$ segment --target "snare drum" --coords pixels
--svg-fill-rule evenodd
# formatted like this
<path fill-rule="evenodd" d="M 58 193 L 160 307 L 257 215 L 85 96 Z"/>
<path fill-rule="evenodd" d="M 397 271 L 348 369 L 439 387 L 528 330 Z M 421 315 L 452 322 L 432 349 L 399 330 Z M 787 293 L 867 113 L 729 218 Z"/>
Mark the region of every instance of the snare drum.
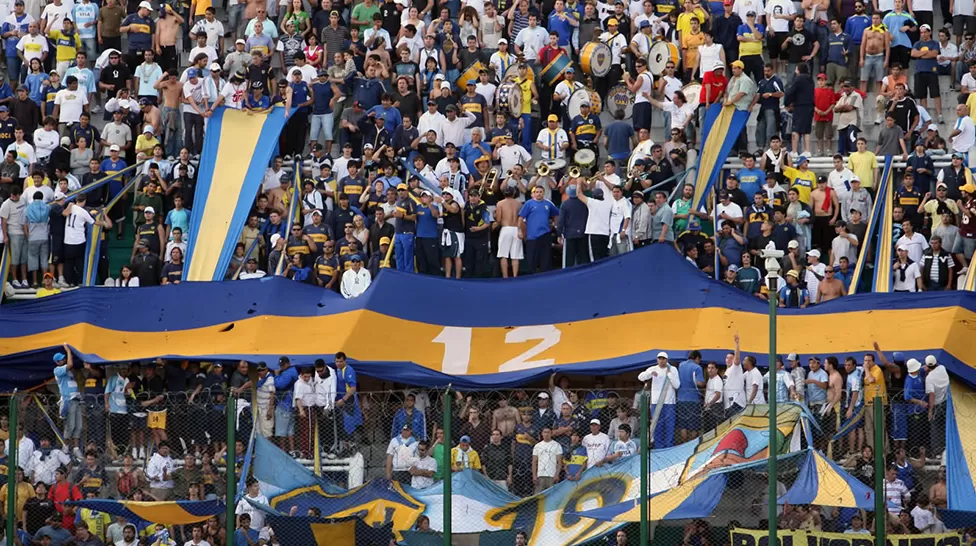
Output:
<path fill-rule="evenodd" d="M 588 74 L 594 77 L 602 77 L 607 75 L 610 71 L 612 63 L 612 55 L 610 47 L 605 44 L 598 42 L 588 42 L 580 49 L 580 64 L 583 71 Z"/>
<path fill-rule="evenodd" d="M 670 52 L 668 46 L 669 42 L 665 41 L 657 41 L 652 44 L 648 57 L 647 68 L 653 76 L 660 76 L 664 71 L 668 61 L 670 60 Z"/>
<path fill-rule="evenodd" d="M 459 90 L 464 90 L 468 81 L 473 81 L 477 84 L 479 77 L 479 72 L 486 68 L 480 61 L 476 61 L 466 69 L 460 76 L 456 82 L 456 88 Z"/>
<path fill-rule="evenodd" d="M 594 166 L 596 162 L 596 154 L 593 150 L 586 148 L 581 148 L 574 154 L 574 163 L 583 168 L 590 168 Z"/>
<path fill-rule="evenodd" d="M 562 80 L 566 69 L 572 65 L 570 58 L 564 52 L 560 52 L 554 59 L 541 70 L 541 80 L 553 88 L 561 79 Z"/>
<path fill-rule="evenodd" d="M 619 84 L 609 89 L 607 95 L 608 105 L 608 109 L 611 113 L 619 109 L 624 109 L 624 119 L 631 118 L 633 111 L 634 94 L 629 90 L 625 84 Z"/>
<path fill-rule="evenodd" d="M 496 92 L 496 102 L 499 112 L 505 113 L 514 118 L 521 116 L 521 101 L 522 97 L 519 85 L 513 82 L 501 83 Z"/>
<path fill-rule="evenodd" d="M 700 100 L 700 95 L 702 88 L 701 83 L 693 82 L 682 87 L 682 91 L 685 96 L 687 103 L 695 109 L 699 106 Z"/>
<path fill-rule="evenodd" d="M 583 88 L 575 91 L 570 97 L 567 110 L 571 122 L 576 116 L 581 114 L 581 109 L 580 105 L 585 102 L 590 104 L 591 114 L 599 116 L 602 110 L 602 99 L 596 91 L 588 88 Z"/>

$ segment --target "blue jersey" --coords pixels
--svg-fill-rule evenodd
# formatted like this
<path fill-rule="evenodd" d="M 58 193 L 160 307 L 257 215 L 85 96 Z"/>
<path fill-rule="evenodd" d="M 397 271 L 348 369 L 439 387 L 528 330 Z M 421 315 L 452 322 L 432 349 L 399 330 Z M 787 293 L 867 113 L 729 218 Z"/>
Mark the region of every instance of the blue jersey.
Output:
<path fill-rule="evenodd" d="M 847 19 L 844 26 L 844 32 L 850 36 L 852 44 L 859 46 L 861 43 L 865 29 L 871 26 L 871 18 L 865 15 L 854 15 Z"/>
<path fill-rule="evenodd" d="M 912 48 L 912 43 L 907 33 L 900 28 L 904 26 L 917 27 L 917 23 L 913 17 L 905 11 L 900 13 L 892 11 L 887 14 L 883 19 L 883 23 L 887 28 L 892 37 L 891 47 L 895 47 L 899 46 L 908 48 Z"/>
<path fill-rule="evenodd" d="M 531 199 L 523 204 L 518 215 L 526 221 L 526 238 L 529 240 L 534 240 L 550 233 L 549 219 L 559 215 L 559 210 L 550 200 L 540 200 Z"/>
<path fill-rule="evenodd" d="M 914 59 L 916 74 L 921 73 L 934 73 L 937 71 L 938 63 L 936 58 L 918 58 Z M 933 51 L 942 52 L 938 42 L 934 40 L 924 41 L 920 40 L 914 44 L 913 49 L 925 53 Z"/>
<path fill-rule="evenodd" d="M 756 168 L 751 169 L 741 169 L 736 173 L 737 179 L 739 183 L 739 187 L 750 201 L 755 194 L 762 191 L 762 187 L 766 185 L 766 177 L 765 172 Z"/>
<path fill-rule="evenodd" d="M 570 131 L 574 134 L 577 141 L 587 143 L 594 141 L 598 132 L 601 130 L 602 126 L 599 117 L 591 113 L 589 116 L 584 117 L 580 115 L 575 116 L 571 123 Z"/>
<path fill-rule="evenodd" d="M 127 35 L 129 48 L 130 52 L 141 51 L 152 49 L 152 37 L 155 31 L 155 23 L 151 17 L 142 17 L 135 13 L 127 16 L 122 22 L 120 26 L 129 26 Z"/>
<path fill-rule="evenodd" d="M 97 32 L 97 22 L 99 13 L 99 9 L 97 4 L 93 2 L 76 3 L 73 8 L 73 21 L 79 37 L 83 39 L 92 39 L 96 38 Z M 87 27 L 87 23 L 93 24 Z"/>
<path fill-rule="evenodd" d="M 291 366 L 274 377 L 275 392 L 277 400 L 277 406 L 284 411 L 291 412 L 293 405 L 293 387 L 298 378 L 297 368 Z"/>
<path fill-rule="evenodd" d="M 270 108 L 270 99 L 264 95 L 260 95 L 256 100 L 252 94 L 246 98 L 245 103 L 245 107 L 248 109 L 260 110 L 264 110 Z"/>
<path fill-rule="evenodd" d="M 566 476 L 574 476 L 587 466 L 588 458 L 586 448 L 581 445 L 574 447 L 567 452 L 565 459 Z"/>
<path fill-rule="evenodd" d="M 314 101 L 312 115 L 321 115 L 333 113 L 333 108 L 331 105 L 331 101 L 334 96 L 333 88 L 331 83 L 321 83 L 317 82 L 312 84 L 311 88 L 314 97 Z"/>
<path fill-rule="evenodd" d="M 22 16 L 18 16 L 12 13 L 10 15 L 0 28 L 0 33 L 5 33 L 18 30 L 24 34 L 28 34 L 29 20 L 30 15 L 25 12 Z M 5 53 L 7 57 L 17 57 L 17 51 L 16 46 L 19 41 L 18 37 L 15 35 L 5 39 Z"/>
<path fill-rule="evenodd" d="M 38 106 L 42 106 L 43 97 L 44 81 L 48 79 L 48 75 L 43 73 L 31 73 L 26 76 L 25 85 L 27 88 L 29 98 L 35 102 Z"/>
<path fill-rule="evenodd" d="M 574 27 L 570 23 L 571 15 L 564 11 L 562 16 L 554 11 L 548 16 L 548 23 L 547 27 L 549 31 L 556 31 L 558 34 L 558 45 L 561 47 L 566 47 L 570 45 L 570 40 L 573 34 Z"/>
<path fill-rule="evenodd" d="M 66 401 L 72 399 L 79 399 L 80 397 L 78 385 L 73 371 L 68 368 L 67 364 L 55 367 L 54 374 L 59 390 L 62 399 Z"/>
<path fill-rule="evenodd" d="M 687 360 L 679 364 L 678 369 L 680 384 L 677 394 L 677 401 L 682 402 L 701 402 L 702 395 L 696 383 L 704 381 L 701 365 L 692 360 Z"/>
<path fill-rule="evenodd" d="M 292 90 L 292 107 L 295 112 L 308 112 L 308 107 L 299 107 L 299 105 L 308 101 L 310 94 L 310 89 L 308 83 L 301 81 L 297 83 L 293 82 L 289 84 Z"/>
<path fill-rule="evenodd" d="M 44 108 L 43 116 L 53 116 L 54 106 L 55 106 L 54 102 L 58 91 L 62 89 L 62 87 L 54 87 L 50 85 L 45 85 L 41 91 Z"/>
<path fill-rule="evenodd" d="M 418 238 L 438 238 L 437 219 L 433 216 L 432 211 L 434 206 L 427 207 L 419 204 L 416 208 L 417 220 L 417 232 L 416 234 Z"/>
<path fill-rule="evenodd" d="M 106 158 L 101 162 L 100 169 L 105 176 L 112 176 L 128 167 L 124 159 L 114 161 L 110 158 Z M 108 182 L 109 201 L 122 191 L 123 184 L 123 180 L 122 176 L 117 176 Z"/>

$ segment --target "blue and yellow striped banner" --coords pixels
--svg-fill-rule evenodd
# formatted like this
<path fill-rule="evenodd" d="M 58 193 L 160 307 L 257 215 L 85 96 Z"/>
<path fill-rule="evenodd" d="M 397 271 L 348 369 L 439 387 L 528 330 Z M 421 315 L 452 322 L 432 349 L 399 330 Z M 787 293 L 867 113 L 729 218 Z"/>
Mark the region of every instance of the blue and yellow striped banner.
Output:
<path fill-rule="evenodd" d="M 89 184 L 81 187 L 79 189 L 67 192 L 65 200 L 68 202 L 72 201 L 80 194 L 88 193 L 105 185 L 114 179 L 118 179 L 123 175 L 143 165 L 148 160 L 142 160 L 115 173 L 96 180 Z"/>
<path fill-rule="evenodd" d="M 139 502 L 135 501 L 103 499 L 89 499 L 81 501 L 74 501 L 64 503 L 67 505 L 85 508 L 117 516 L 124 517 L 137 526 L 142 524 L 187 525 L 205 521 L 211 517 L 225 512 L 225 503 L 220 500 Z"/>
<path fill-rule="evenodd" d="M 701 153 L 698 160 L 697 171 L 693 201 L 697 210 L 702 210 L 706 205 L 707 194 L 718 179 L 725 161 L 748 120 L 749 112 L 739 110 L 732 106 L 724 107 L 719 104 L 714 104 L 706 110 L 705 125 L 703 132 Z"/>
<path fill-rule="evenodd" d="M 277 107 L 264 114 L 219 107 L 208 122 L 194 198 L 194 213 L 191 218 L 190 231 L 193 236 L 189 239 L 183 278 L 189 281 L 221 281 L 230 264 L 234 249 L 255 197 L 260 190 L 265 171 L 275 149 L 275 145 L 285 123 L 284 108 Z"/>
<path fill-rule="evenodd" d="M 10 263 L 10 251 L 9 244 L 4 244 L 2 253 L 0 253 L 0 291 L 4 288 L 9 275 Z M 2 303 L 3 296 L 0 292 L 0 303 Z"/>
<path fill-rule="evenodd" d="M 891 157 L 887 157 L 885 171 L 888 171 L 883 178 L 883 183 L 879 189 L 876 202 L 884 202 L 879 217 L 880 222 L 875 255 L 875 271 L 873 287 L 873 292 L 879 292 L 886 293 L 891 292 L 892 280 L 893 246 L 893 225 L 894 189 L 892 185 L 892 171 L 890 167 Z M 865 242 L 861 242 L 862 247 Z"/>
<path fill-rule="evenodd" d="M 95 223 L 87 228 L 87 237 L 83 275 L 83 286 L 92 286 L 96 284 L 101 245 L 105 228 L 100 224 L 100 220 L 105 217 L 132 188 L 141 180 L 141 176 L 134 176 L 112 200 L 96 213 Z"/>
<path fill-rule="evenodd" d="M 848 290 L 849 295 L 855 294 L 863 274 L 868 256 L 870 255 L 871 241 L 877 229 L 879 216 L 883 207 L 880 198 L 875 198 L 872 211 L 868 222 L 864 241 L 859 242 L 858 258 Z M 888 157 L 885 162 L 885 167 L 882 175 L 882 179 L 878 186 L 878 195 L 884 195 L 891 175 L 891 168 L 892 158 Z"/>
<path fill-rule="evenodd" d="M 300 163 L 296 161 L 294 167 L 294 180 L 292 184 L 287 221 L 286 224 L 285 245 L 287 249 L 287 241 L 292 229 L 296 222 L 302 225 L 301 208 L 301 168 Z M 276 269 L 273 274 L 278 277 L 283 273 L 287 259 L 287 252 L 283 252 L 276 266 Z"/>

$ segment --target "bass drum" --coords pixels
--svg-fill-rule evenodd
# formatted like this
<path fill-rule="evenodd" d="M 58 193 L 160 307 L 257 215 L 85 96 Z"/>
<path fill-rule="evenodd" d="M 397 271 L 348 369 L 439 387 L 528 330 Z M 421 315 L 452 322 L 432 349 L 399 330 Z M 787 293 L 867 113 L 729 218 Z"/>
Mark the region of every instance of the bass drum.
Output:
<path fill-rule="evenodd" d="M 476 61 L 465 70 L 460 76 L 456 82 L 456 89 L 461 90 L 465 89 L 467 82 L 472 80 L 477 83 L 479 79 L 479 71 L 486 68 L 480 61 Z"/>
<path fill-rule="evenodd" d="M 670 59 L 670 52 L 668 46 L 669 42 L 665 41 L 657 41 L 652 44 L 648 57 L 647 68 L 655 77 L 662 75 L 664 71 L 667 63 Z"/>
<path fill-rule="evenodd" d="M 519 76 L 518 63 L 513 63 L 505 72 L 502 79 L 503 82 L 508 81 L 515 81 Z M 535 74 L 531 66 L 527 72 L 527 76 L 529 80 L 535 81 Z"/>
<path fill-rule="evenodd" d="M 627 173 L 629 174 L 632 170 L 636 162 L 641 159 L 645 159 L 651 156 L 651 148 L 654 143 L 649 139 L 639 143 L 633 150 L 629 159 Z"/>
<path fill-rule="evenodd" d="M 687 103 L 697 110 L 700 102 L 700 95 L 702 88 L 701 83 L 693 82 L 682 87 L 681 90 L 685 96 Z"/>
<path fill-rule="evenodd" d="M 505 113 L 514 118 L 521 116 L 521 102 L 522 96 L 520 87 L 514 82 L 501 83 L 496 92 L 496 102 L 499 112 Z"/>
<path fill-rule="evenodd" d="M 629 90 L 625 84 L 619 84 L 608 89 L 607 98 L 608 102 L 607 109 L 611 114 L 618 109 L 624 109 L 624 119 L 631 119 L 633 111 L 633 104 L 635 97 L 633 93 Z"/>
<path fill-rule="evenodd" d="M 555 59 L 547 65 L 541 70 L 541 80 L 551 87 L 555 87 L 558 82 L 563 79 L 565 71 L 572 65 L 570 58 L 564 52 L 560 52 Z"/>
<path fill-rule="evenodd" d="M 581 109 L 580 105 L 585 102 L 590 104 L 592 114 L 599 116 L 602 110 L 602 100 L 597 92 L 588 88 L 583 88 L 575 91 L 570 97 L 568 105 L 568 114 L 571 120 L 580 115 Z"/>
<path fill-rule="evenodd" d="M 603 43 L 597 42 L 588 42 L 580 49 L 580 64 L 583 71 L 591 76 L 599 78 L 607 75 L 611 69 L 612 63 L 612 53 L 610 47 Z"/>

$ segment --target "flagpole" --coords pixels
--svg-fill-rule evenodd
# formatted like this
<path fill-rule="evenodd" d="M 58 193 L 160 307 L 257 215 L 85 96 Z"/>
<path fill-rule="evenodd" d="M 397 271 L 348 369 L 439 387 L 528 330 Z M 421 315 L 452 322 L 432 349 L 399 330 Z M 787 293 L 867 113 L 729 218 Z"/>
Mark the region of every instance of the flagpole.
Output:
<path fill-rule="evenodd" d="M 885 474 L 884 451 L 884 414 L 880 393 L 876 393 L 873 403 L 874 407 L 869 411 L 874 411 L 875 424 L 874 429 L 875 460 L 874 464 L 875 468 L 875 544 L 886 544 L 886 524 L 887 512 L 884 479 Z"/>
<path fill-rule="evenodd" d="M 234 533 L 236 529 L 236 478 L 235 474 L 236 452 L 236 397 L 228 396 L 226 400 L 226 436 L 227 442 L 225 460 L 225 467 L 226 497 L 225 530 L 228 541 L 233 541 Z"/>
<path fill-rule="evenodd" d="M 16 471 L 19 461 L 17 460 L 19 435 L 18 434 L 18 414 L 17 391 L 16 388 L 9 399 L 8 418 L 9 430 L 12 436 L 9 442 L 10 449 L 7 455 L 7 493 L 6 504 L 8 508 L 6 516 L 6 530 L 7 544 L 13 544 L 16 531 L 16 494 L 17 490 Z"/>
<path fill-rule="evenodd" d="M 768 363 L 769 375 L 768 426 L 768 503 L 768 542 L 773 545 L 777 544 L 778 495 L 777 438 L 777 411 L 776 388 L 777 375 L 776 360 L 776 331 L 778 284 L 780 267 L 779 260 L 784 255 L 783 251 L 776 250 L 775 245 L 771 242 L 762 252 L 767 272 L 767 279 L 769 307 L 769 346 Z"/>
<path fill-rule="evenodd" d="M 453 473 L 451 453 L 452 445 L 452 412 L 453 408 L 451 399 L 450 384 L 443 394 L 443 433 L 444 443 L 443 456 L 441 463 L 443 483 L 442 499 L 443 511 L 442 533 L 444 546 L 452 546 L 452 483 Z"/>
<path fill-rule="evenodd" d="M 645 545 L 650 544 L 649 502 L 648 498 L 649 492 L 649 445 L 650 441 L 649 432 L 649 400 L 650 390 L 641 395 L 640 406 L 640 427 L 641 432 L 640 443 L 640 512 L 641 516 L 640 523 L 640 544 Z"/>

